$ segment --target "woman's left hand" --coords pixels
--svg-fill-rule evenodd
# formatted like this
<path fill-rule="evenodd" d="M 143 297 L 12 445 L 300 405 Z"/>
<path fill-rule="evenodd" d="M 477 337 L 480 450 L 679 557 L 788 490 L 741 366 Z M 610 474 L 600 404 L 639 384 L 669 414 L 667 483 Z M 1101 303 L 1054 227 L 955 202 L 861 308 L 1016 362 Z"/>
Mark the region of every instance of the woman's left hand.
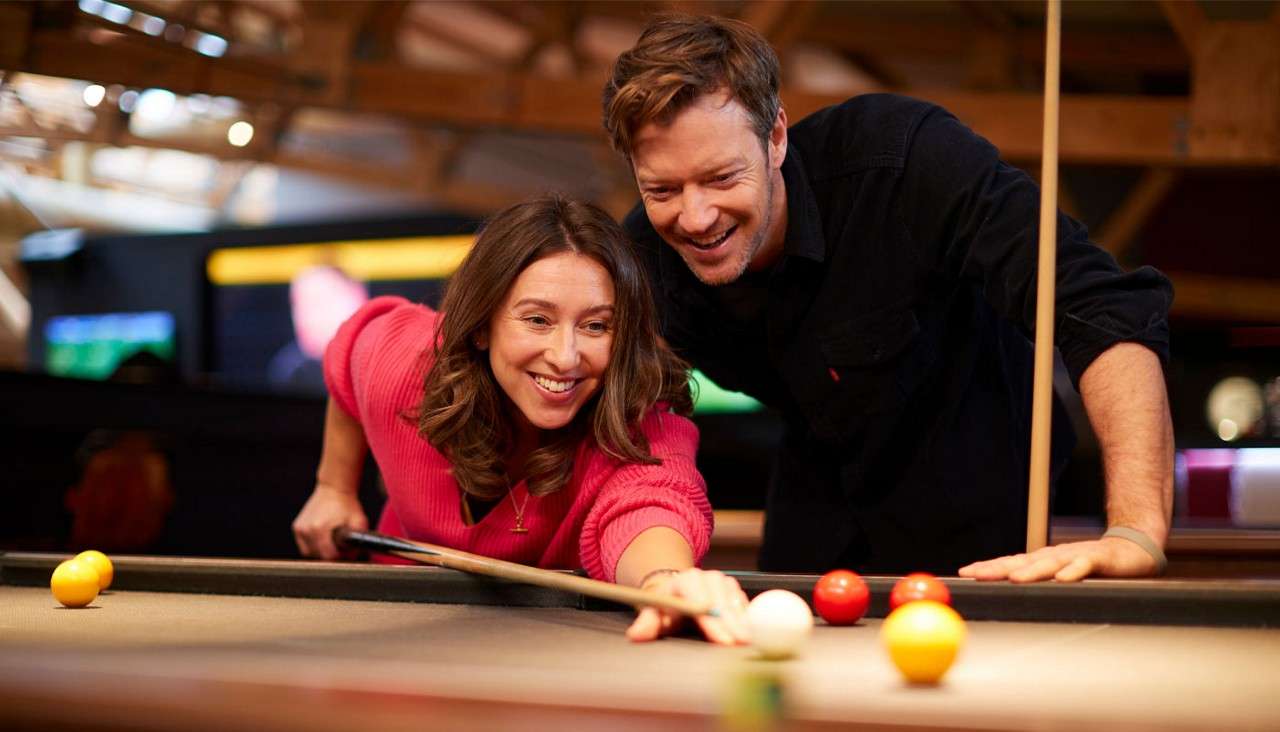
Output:
<path fill-rule="evenodd" d="M 747 598 L 737 580 L 719 571 L 690 568 L 677 573 L 657 575 L 646 583 L 642 589 L 679 597 L 698 603 L 706 603 L 717 611 L 716 615 L 703 615 L 695 618 L 699 627 L 710 642 L 726 645 L 746 644 L 750 640 L 746 616 Z M 677 612 L 650 607 L 643 607 L 626 633 L 628 639 L 638 642 L 654 640 L 675 632 L 686 618 Z"/>

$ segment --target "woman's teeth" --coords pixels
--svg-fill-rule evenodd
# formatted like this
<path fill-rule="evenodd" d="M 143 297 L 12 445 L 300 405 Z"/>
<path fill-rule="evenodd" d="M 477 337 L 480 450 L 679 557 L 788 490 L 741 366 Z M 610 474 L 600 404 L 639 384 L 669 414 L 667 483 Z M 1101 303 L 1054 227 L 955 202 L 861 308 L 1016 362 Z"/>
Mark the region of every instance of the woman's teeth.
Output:
<path fill-rule="evenodd" d="M 564 381 L 555 381 L 539 375 L 534 375 L 533 378 L 540 386 L 549 391 L 558 393 L 567 391 L 576 383 L 574 380 Z"/>

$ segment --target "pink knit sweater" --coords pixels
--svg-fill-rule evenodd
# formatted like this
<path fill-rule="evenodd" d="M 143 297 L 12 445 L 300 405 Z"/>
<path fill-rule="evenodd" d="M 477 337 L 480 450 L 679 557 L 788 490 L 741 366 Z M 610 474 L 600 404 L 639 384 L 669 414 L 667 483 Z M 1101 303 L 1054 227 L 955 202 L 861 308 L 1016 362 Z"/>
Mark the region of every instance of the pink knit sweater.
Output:
<path fill-rule="evenodd" d="M 684 536 L 699 562 L 707 550 L 713 521 L 702 478 L 695 467 L 698 430 L 689 420 L 669 412 L 653 410 L 640 425 L 661 465 L 622 464 L 585 442 L 577 451 L 571 481 L 557 493 L 541 497 L 530 497 L 523 481 L 474 526 L 463 523 L 460 492 L 447 460 L 417 433 L 417 425 L 403 416 L 420 403 L 423 378 L 440 318 L 435 311 L 397 297 L 379 297 L 368 302 L 343 325 L 325 352 L 324 375 L 332 400 L 361 424 L 389 495 L 377 529 L 381 532 L 545 568 L 585 568 L 592 577 L 613 582 L 618 558 L 637 535 L 650 527 L 667 526 Z M 523 507 L 524 534 L 511 533 L 516 518 L 513 503 Z"/>

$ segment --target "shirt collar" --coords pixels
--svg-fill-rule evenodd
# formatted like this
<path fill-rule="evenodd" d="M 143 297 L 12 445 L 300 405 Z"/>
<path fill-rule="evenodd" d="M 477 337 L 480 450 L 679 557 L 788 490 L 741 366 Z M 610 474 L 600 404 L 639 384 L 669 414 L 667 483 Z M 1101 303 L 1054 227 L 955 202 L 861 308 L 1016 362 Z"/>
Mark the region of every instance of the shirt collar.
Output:
<path fill-rule="evenodd" d="M 781 169 L 784 185 L 788 218 L 783 251 L 784 255 L 800 257 L 821 263 L 825 260 L 825 241 L 821 225 L 821 219 L 815 196 L 808 182 L 802 158 L 798 150 L 793 145 L 788 145 L 788 152 Z"/>

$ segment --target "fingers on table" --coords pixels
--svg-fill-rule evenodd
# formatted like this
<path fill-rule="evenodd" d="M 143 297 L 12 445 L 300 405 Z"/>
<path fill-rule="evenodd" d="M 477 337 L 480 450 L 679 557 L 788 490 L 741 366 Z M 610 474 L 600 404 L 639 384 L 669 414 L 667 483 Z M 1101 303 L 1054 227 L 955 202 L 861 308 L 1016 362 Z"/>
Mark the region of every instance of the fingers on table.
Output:
<path fill-rule="evenodd" d="M 1024 554 L 1018 554 L 974 563 L 961 568 L 958 573 L 960 576 L 984 581 L 1008 579 L 1010 573 L 1026 565 L 1031 562 L 1030 555 Z"/>
<path fill-rule="evenodd" d="M 663 635 L 664 626 L 670 629 L 671 618 L 655 608 L 651 607 L 646 607 L 641 609 L 636 618 L 626 631 L 626 635 L 629 640 L 636 642 L 650 641 L 655 640 Z"/>
<path fill-rule="evenodd" d="M 702 615 L 697 618 L 697 623 L 708 639 L 719 644 L 734 645 L 748 642 L 750 637 L 745 612 L 747 603 L 745 594 L 736 580 L 718 571 L 689 570 L 676 577 L 675 584 L 682 595 L 697 602 L 705 603 L 716 610 L 716 615 Z"/>
<path fill-rule="evenodd" d="M 691 569 L 675 575 L 667 576 L 650 584 L 646 589 L 683 598 L 716 609 L 716 615 L 703 615 L 696 618 L 697 625 L 707 639 L 717 644 L 732 645 L 745 643 L 749 638 L 745 615 L 746 597 L 737 581 L 720 572 Z M 627 637 L 634 641 L 652 640 L 673 633 L 685 620 L 680 614 L 645 606 L 627 631 Z"/>

